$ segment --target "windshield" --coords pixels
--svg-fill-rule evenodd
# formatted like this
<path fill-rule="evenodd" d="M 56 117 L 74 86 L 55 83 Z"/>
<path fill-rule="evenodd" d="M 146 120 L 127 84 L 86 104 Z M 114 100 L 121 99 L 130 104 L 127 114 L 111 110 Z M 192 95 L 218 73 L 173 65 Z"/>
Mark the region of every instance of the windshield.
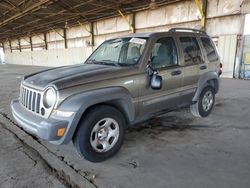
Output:
<path fill-rule="evenodd" d="M 128 38 L 124 38 L 109 40 L 105 42 L 101 45 L 98 48 L 89 58 L 86 63 L 93 64 L 100 64 L 118 66 L 129 66 L 137 64 L 140 58 L 145 47 L 145 46 L 147 39 L 145 38 L 134 38 L 130 37 Z"/>

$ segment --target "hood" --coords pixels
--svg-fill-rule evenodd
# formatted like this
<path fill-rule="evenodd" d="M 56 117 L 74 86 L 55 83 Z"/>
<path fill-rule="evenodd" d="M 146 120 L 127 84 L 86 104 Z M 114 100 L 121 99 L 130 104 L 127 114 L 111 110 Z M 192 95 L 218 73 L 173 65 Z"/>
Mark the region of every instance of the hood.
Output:
<path fill-rule="evenodd" d="M 24 84 L 27 84 L 33 86 L 42 90 L 46 87 L 51 84 L 55 85 L 58 89 L 61 89 L 69 87 L 76 85 L 83 84 L 88 82 L 102 80 L 106 79 L 111 78 L 120 73 L 123 70 L 127 68 L 124 68 L 106 65 L 88 64 L 82 64 L 80 65 L 67 66 L 56 68 L 54 68 L 33 74 L 26 76 L 24 80 Z"/>

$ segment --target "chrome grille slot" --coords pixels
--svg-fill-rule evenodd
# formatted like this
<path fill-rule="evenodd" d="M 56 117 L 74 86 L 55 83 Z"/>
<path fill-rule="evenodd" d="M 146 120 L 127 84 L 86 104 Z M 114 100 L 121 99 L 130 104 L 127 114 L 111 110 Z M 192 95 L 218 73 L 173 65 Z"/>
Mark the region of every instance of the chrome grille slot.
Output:
<path fill-rule="evenodd" d="M 28 109 L 31 110 L 31 106 L 32 96 L 32 91 L 27 92 L 29 93 L 28 98 Z"/>
<path fill-rule="evenodd" d="M 32 99 L 32 109 L 33 113 L 35 111 L 35 107 L 36 103 L 35 105 L 36 101 L 36 92 L 33 92 Z"/>
<path fill-rule="evenodd" d="M 40 106 L 41 94 L 39 93 L 37 94 L 36 107 L 36 113 L 40 113 Z"/>
<path fill-rule="evenodd" d="M 28 100 L 29 90 L 26 89 L 25 98 L 25 106 L 27 109 L 28 105 Z"/>
<path fill-rule="evenodd" d="M 21 85 L 20 92 L 20 98 L 19 96 L 20 103 L 22 106 L 28 110 L 40 115 L 41 97 L 41 92 L 37 91 L 38 90 L 31 89 L 25 86 Z"/>
<path fill-rule="evenodd" d="M 23 88 L 22 98 L 23 98 L 22 104 L 24 105 L 25 103 L 25 98 L 26 94 L 25 96 L 26 92 L 26 90 L 27 89 Z"/>

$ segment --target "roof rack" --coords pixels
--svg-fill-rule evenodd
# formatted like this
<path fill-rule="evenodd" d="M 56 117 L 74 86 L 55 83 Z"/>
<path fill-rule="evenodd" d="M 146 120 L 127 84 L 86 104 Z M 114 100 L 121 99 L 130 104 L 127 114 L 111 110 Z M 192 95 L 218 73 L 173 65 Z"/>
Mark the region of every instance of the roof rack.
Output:
<path fill-rule="evenodd" d="M 173 28 L 168 31 L 170 32 L 179 32 L 177 31 L 182 32 L 194 32 L 204 34 L 206 34 L 206 32 L 201 30 L 188 28 Z"/>

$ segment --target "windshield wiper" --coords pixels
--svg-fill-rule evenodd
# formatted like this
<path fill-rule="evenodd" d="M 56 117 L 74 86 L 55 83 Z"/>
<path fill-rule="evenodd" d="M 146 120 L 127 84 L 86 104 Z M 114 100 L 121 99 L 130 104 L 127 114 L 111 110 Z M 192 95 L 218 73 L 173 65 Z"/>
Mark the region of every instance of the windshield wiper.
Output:
<path fill-rule="evenodd" d="M 93 60 L 90 60 L 86 61 L 86 64 L 93 64 L 97 61 Z"/>
<path fill-rule="evenodd" d="M 118 65 L 115 61 L 109 60 L 103 60 L 99 61 L 93 60 L 92 61 L 91 63 L 95 64 L 108 65 L 114 66 L 118 66 Z"/>
<path fill-rule="evenodd" d="M 119 66 L 131 66 L 131 64 L 123 63 L 118 63 Z"/>

